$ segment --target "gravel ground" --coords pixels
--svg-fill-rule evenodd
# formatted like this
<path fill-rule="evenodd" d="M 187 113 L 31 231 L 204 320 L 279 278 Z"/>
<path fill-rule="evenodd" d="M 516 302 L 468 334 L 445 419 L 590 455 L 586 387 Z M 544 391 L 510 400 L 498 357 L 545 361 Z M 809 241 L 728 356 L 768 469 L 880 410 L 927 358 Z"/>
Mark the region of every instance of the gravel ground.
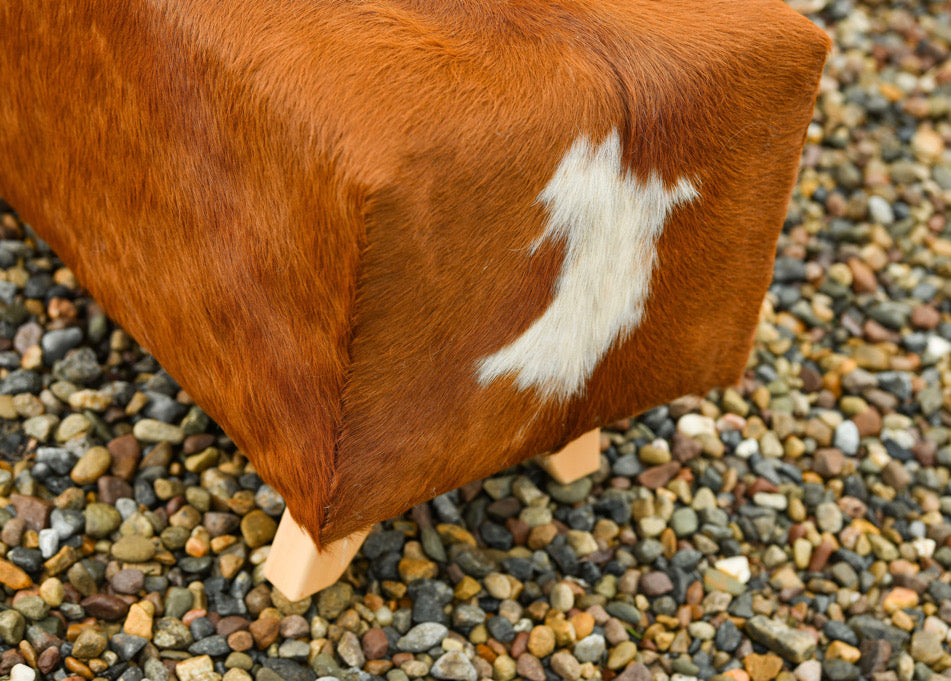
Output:
<path fill-rule="evenodd" d="M 602 471 L 568 486 L 555 485 L 534 465 L 521 466 L 436 499 L 376 528 L 343 580 L 313 598 L 292 604 L 270 588 L 259 572 L 284 504 L 170 377 L 79 290 L 71 274 L 5 205 L 0 206 L 0 531 L 0 676 L 20 681 L 44 678 L 208 681 L 350 679 L 597 679 L 625 681 L 663 679 L 938 681 L 951 678 L 951 232 L 947 217 L 951 199 L 951 20 L 947 3 L 799 0 L 793 4 L 831 32 L 837 48 L 830 60 L 748 370 L 740 387 L 680 400 L 604 431 Z"/>

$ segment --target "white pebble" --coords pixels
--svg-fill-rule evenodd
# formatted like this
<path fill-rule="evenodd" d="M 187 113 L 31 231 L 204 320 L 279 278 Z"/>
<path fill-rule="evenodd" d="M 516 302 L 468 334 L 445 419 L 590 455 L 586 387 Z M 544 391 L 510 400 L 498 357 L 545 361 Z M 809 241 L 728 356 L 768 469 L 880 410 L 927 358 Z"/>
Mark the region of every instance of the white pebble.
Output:
<path fill-rule="evenodd" d="M 747 583 L 751 577 L 751 573 L 747 556 L 735 556 L 722 559 L 715 563 L 715 568 L 732 577 L 741 583 Z"/>
<path fill-rule="evenodd" d="M 891 206 L 887 200 L 879 196 L 871 196 L 868 200 L 868 209 L 872 221 L 881 225 L 888 225 L 894 222 L 894 214 Z"/>
<path fill-rule="evenodd" d="M 759 452 L 759 444 L 757 440 L 752 438 L 748 438 L 739 443 L 736 448 L 735 451 L 736 456 L 746 459 Z"/>
<path fill-rule="evenodd" d="M 753 500 L 756 505 L 762 507 L 782 511 L 786 509 L 788 505 L 788 500 L 784 494 L 777 493 L 756 492 L 753 497 Z"/>
<path fill-rule="evenodd" d="M 684 434 L 691 437 L 695 437 L 702 434 L 707 434 L 712 436 L 716 436 L 716 428 L 715 421 L 711 418 L 703 416 L 699 414 L 686 414 L 680 418 L 677 425 L 677 429 Z"/>
<path fill-rule="evenodd" d="M 926 538 L 916 538 L 911 543 L 918 557 L 921 558 L 931 559 L 936 549 L 936 542 L 934 539 Z"/>
<path fill-rule="evenodd" d="M 138 511 L 138 505 L 133 498 L 121 498 L 115 501 L 115 508 L 120 514 L 123 520 L 127 519 L 132 515 Z"/>
<path fill-rule="evenodd" d="M 55 529 L 44 529 L 39 531 L 38 544 L 39 548 L 44 559 L 50 558 L 55 554 L 59 547 L 59 536 Z"/>
<path fill-rule="evenodd" d="M 28 666 L 23 664 L 15 664 L 10 673 L 10 681 L 35 681 L 36 677 L 36 672 Z"/>
<path fill-rule="evenodd" d="M 945 356 L 951 354 L 951 341 L 937 335 L 933 335 L 929 337 L 926 348 L 925 357 L 936 361 Z"/>
<path fill-rule="evenodd" d="M 850 420 L 845 420 L 836 427 L 834 439 L 834 445 L 838 448 L 845 454 L 851 456 L 856 454 L 858 450 L 860 442 L 860 435 L 856 424 Z"/>
<path fill-rule="evenodd" d="M 807 660 L 796 667 L 793 673 L 797 681 L 820 681 L 822 672 L 821 663 L 817 660 Z"/>

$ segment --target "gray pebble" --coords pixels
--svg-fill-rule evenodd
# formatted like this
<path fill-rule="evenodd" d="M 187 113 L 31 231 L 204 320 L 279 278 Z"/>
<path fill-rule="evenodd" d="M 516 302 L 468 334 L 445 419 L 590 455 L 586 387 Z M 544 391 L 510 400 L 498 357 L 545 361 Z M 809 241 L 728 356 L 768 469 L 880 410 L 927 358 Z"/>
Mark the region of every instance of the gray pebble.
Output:
<path fill-rule="evenodd" d="M 166 616 L 174 618 L 181 618 L 192 607 L 194 595 L 191 591 L 183 587 L 171 586 L 166 595 L 164 604 Z"/>
<path fill-rule="evenodd" d="M 110 648 L 117 653 L 124 660 L 130 660 L 144 647 L 148 640 L 144 638 L 123 633 L 120 633 L 113 636 L 110 640 Z"/>
<path fill-rule="evenodd" d="M 402 651 L 416 653 L 425 651 L 435 646 L 439 645 L 449 632 L 448 628 L 441 624 L 433 622 L 426 622 L 421 624 L 416 625 L 397 641 L 397 648 Z"/>
<path fill-rule="evenodd" d="M 56 362 L 53 367 L 53 374 L 59 379 L 82 385 L 89 385 L 98 379 L 101 375 L 101 370 L 94 352 L 91 348 L 81 347 L 72 351 L 64 358 Z"/>
<path fill-rule="evenodd" d="M 282 497 L 272 488 L 266 484 L 262 484 L 255 493 L 255 504 L 270 516 L 279 516 L 285 510 L 285 503 Z"/>
<path fill-rule="evenodd" d="M 591 634 L 577 642 L 574 647 L 573 652 L 575 658 L 582 663 L 588 662 L 599 663 L 606 650 L 606 646 L 604 637 L 598 634 Z"/>
<path fill-rule="evenodd" d="M 31 370 L 19 369 L 11 372 L 4 378 L 0 382 L 0 394 L 4 394 L 13 395 L 21 393 L 27 393 L 36 394 L 42 389 L 42 381 L 39 374 Z"/>
<path fill-rule="evenodd" d="M 44 361 L 48 366 L 52 366 L 54 362 L 62 359 L 68 351 L 78 346 L 82 341 L 83 334 L 81 329 L 77 327 L 68 327 L 70 328 L 59 329 L 46 332 L 41 339 L 40 345 L 43 351 L 43 357 Z"/>
<path fill-rule="evenodd" d="M 302 661 L 307 659 L 310 651 L 310 646 L 306 641 L 291 639 L 283 641 L 278 648 L 278 655 L 282 658 Z M 224 645 L 226 653 L 228 649 L 226 641 Z M 188 649 L 191 651 L 197 644 Z M 199 642 L 203 644 L 204 640 Z"/>
<path fill-rule="evenodd" d="M 860 441 L 859 432 L 855 423 L 850 420 L 845 420 L 836 427 L 833 445 L 847 455 L 854 456 L 858 451 Z"/>
<path fill-rule="evenodd" d="M 450 651 L 438 657 L 429 672 L 434 678 L 455 681 L 476 681 L 478 675 L 472 664 L 462 651 Z"/>
<path fill-rule="evenodd" d="M 585 500 L 590 492 L 593 484 L 589 477 L 585 477 L 564 485 L 553 481 L 549 481 L 547 488 L 550 495 L 556 500 L 565 504 L 574 504 Z"/>
<path fill-rule="evenodd" d="M 699 522 L 697 514 L 693 508 L 686 507 L 676 509 L 670 518 L 669 525 L 678 538 L 688 537 L 697 531 L 699 527 Z"/>

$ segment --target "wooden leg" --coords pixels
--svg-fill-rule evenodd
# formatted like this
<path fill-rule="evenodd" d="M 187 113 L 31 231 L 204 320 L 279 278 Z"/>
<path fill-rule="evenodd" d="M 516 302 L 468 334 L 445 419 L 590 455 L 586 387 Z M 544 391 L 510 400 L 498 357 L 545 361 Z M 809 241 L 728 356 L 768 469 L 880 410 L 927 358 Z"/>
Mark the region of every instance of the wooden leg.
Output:
<path fill-rule="evenodd" d="M 289 599 L 293 601 L 302 599 L 335 583 L 353 559 L 369 532 L 370 528 L 352 534 L 328 545 L 322 551 L 318 551 L 310 537 L 293 519 L 285 509 L 264 567 L 264 576 Z"/>
<path fill-rule="evenodd" d="M 568 444 L 558 452 L 541 458 L 540 464 L 553 479 L 561 484 L 567 484 L 597 471 L 600 466 L 600 429 L 596 428 L 586 433 Z"/>

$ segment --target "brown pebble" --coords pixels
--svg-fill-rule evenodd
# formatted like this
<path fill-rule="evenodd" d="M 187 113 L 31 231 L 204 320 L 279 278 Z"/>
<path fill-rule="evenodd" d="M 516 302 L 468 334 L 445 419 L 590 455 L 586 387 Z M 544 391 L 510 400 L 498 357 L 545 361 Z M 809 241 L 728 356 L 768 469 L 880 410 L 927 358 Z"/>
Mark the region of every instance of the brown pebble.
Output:
<path fill-rule="evenodd" d="M 761 477 L 757 477 L 750 485 L 746 493 L 751 497 L 759 492 L 774 493 L 779 491 L 778 487 L 773 483 Z"/>
<path fill-rule="evenodd" d="M 0 531 L 0 540 L 9 547 L 14 547 L 19 546 L 24 532 L 26 529 L 26 522 L 23 518 L 15 517 L 5 523 Z"/>
<path fill-rule="evenodd" d="M 414 659 L 413 653 L 396 653 L 391 658 L 394 665 L 398 666 L 406 662 Z"/>
<path fill-rule="evenodd" d="M 108 443 L 107 448 L 112 458 L 110 472 L 115 476 L 127 481 L 131 480 L 135 474 L 141 457 L 141 448 L 135 437 L 131 433 L 112 440 Z"/>
<path fill-rule="evenodd" d="M 37 657 L 37 666 L 42 673 L 48 674 L 54 670 L 59 664 L 61 660 L 61 655 L 57 647 L 48 647 Z"/>
<path fill-rule="evenodd" d="M 524 653 L 518 656 L 516 670 L 518 675 L 530 681 L 545 681 L 546 675 L 541 662 L 535 657 L 529 653 Z"/>
<path fill-rule="evenodd" d="M 215 436 L 208 433 L 203 433 L 188 436 L 183 440 L 182 449 L 183 454 L 188 455 L 194 454 L 202 451 L 215 444 Z"/>
<path fill-rule="evenodd" d="M 913 327 L 925 330 L 932 330 L 936 328 L 941 320 L 940 312 L 931 305 L 920 305 L 912 310 L 910 320 Z"/>
<path fill-rule="evenodd" d="M 847 263 L 852 273 L 853 278 L 852 287 L 856 293 L 871 293 L 876 291 L 878 287 L 878 283 L 874 271 L 858 258 L 851 258 Z"/>
<path fill-rule="evenodd" d="M 130 605 L 124 600 L 117 596 L 101 593 L 88 596 L 81 601 L 82 606 L 88 615 L 100 619 L 104 619 L 110 621 L 115 621 L 124 618 L 128 612 Z"/>
<path fill-rule="evenodd" d="M 640 485 L 649 489 L 657 489 L 663 487 L 670 482 L 681 468 L 681 464 L 677 461 L 672 461 L 667 463 L 652 467 L 643 472 L 637 476 L 637 480 Z"/>
<path fill-rule="evenodd" d="M 907 487 L 911 481 L 911 475 L 905 466 L 900 461 L 892 460 L 883 469 L 881 473 L 882 481 L 887 485 L 897 490 L 901 490 Z"/>
<path fill-rule="evenodd" d="M 171 444 L 167 442 L 160 442 L 147 453 L 140 464 L 140 468 L 146 468 L 154 466 L 159 466 L 164 468 L 168 467 L 172 459 L 173 455 Z"/>
<path fill-rule="evenodd" d="M 259 650 L 263 650 L 276 641 L 280 632 L 280 620 L 276 617 L 264 617 L 256 620 L 249 625 L 249 630 L 254 639 L 255 643 Z"/>
<path fill-rule="evenodd" d="M 280 634 L 285 638 L 294 639 L 306 637 L 309 633 L 310 629 L 308 621 L 300 615 L 291 614 L 281 619 L 280 624 Z"/>
<path fill-rule="evenodd" d="M 668 593 L 674 588 L 671 579 L 665 572 L 659 571 L 645 573 L 641 578 L 639 584 L 639 588 L 641 593 L 650 598 L 660 596 Z"/>
<path fill-rule="evenodd" d="M 144 575 L 140 570 L 134 569 L 124 569 L 116 573 L 110 580 L 110 584 L 115 591 L 122 594 L 136 594 L 144 588 Z"/>
<path fill-rule="evenodd" d="M 10 649 L 1 654 L 0 655 L 0 675 L 9 674 L 10 670 L 17 664 L 24 664 L 25 662 L 23 657 L 17 649 Z"/>
<path fill-rule="evenodd" d="M 202 521 L 202 525 L 207 529 L 209 534 L 212 538 L 228 534 L 235 534 L 239 528 L 240 522 L 240 518 L 234 514 L 214 511 L 211 511 L 204 514 Z"/>
<path fill-rule="evenodd" d="M 703 450 L 703 445 L 698 441 L 678 431 L 674 434 L 671 446 L 671 455 L 674 460 L 683 464 L 700 456 Z"/>
<path fill-rule="evenodd" d="M 100 477 L 97 482 L 97 488 L 100 502 L 112 505 L 120 498 L 133 498 L 133 490 L 129 483 L 118 477 L 109 475 Z"/>
<path fill-rule="evenodd" d="M 389 660 L 368 660 L 363 669 L 368 673 L 374 676 L 385 676 L 387 672 L 393 668 L 393 663 Z"/>
<path fill-rule="evenodd" d="M 867 676 L 884 671 L 892 653 L 892 649 L 891 645 L 887 640 L 881 639 L 866 639 L 861 642 L 860 648 L 861 656 L 859 662 L 860 670 Z"/>
<path fill-rule="evenodd" d="M 233 651 L 242 652 L 249 650 L 254 644 L 254 639 L 250 632 L 245 630 L 239 630 L 228 635 L 226 639 L 229 646 Z"/>
<path fill-rule="evenodd" d="M 812 393 L 817 392 L 823 388 L 822 375 L 818 372 L 808 367 L 802 367 L 800 371 L 800 378 L 803 384 L 803 391 L 807 393 Z"/>
<path fill-rule="evenodd" d="M 842 472 L 845 461 L 844 455 L 839 449 L 835 448 L 824 447 L 816 450 L 813 462 L 813 470 L 824 478 L 831 478 L 837 476 Z"/>
<path fill-rule="evenodd" d="M 872 343 L 899 342 L 901 337 L 898 333 L 871 319 L 867 319 L 863 325 L 863 332 L 866 339 Z M 859 346 L 857 352 L 864 353 L 859 360 L 860 355 L 854 355 L 861 365 L 866 363 L 870 368 L 877 368 L 887 362 L 887 358 L 882 354 L 878 348 L 867 346 Z"/>
<path fill-rule="evenodd" d="M 531 528 L 527 523 L 517 518 L 508 518 L 505 523 L 506 528 L 512 534 L 514 543 L 517 545 L 524 545 L 528 538 Z"/>
<path fill-rule="evenodd" d="M 831 555 L 837 548 L 833 542 L 829 541 L 822 541 L 813 551 L 808 568 L 812 572 L 819 572 L 823 570 Z"/>
<path fill-rule="evenodd" d="M 688 586 L 686 593 L 686 603 L 689 605 L 699 605 L 703 598 L 704 594 L 703 584 L 700 580 L 696 580 Z"/>
<path fill-rule="evenodd" d="M 262 583 L 252 589 L 248 593 L 245 597 L 245 602 L 251 615 L 257 617 L 265 608 L 270 607 L 272 603 L 270 593 L 270 587 L 266 584 Z"/>
<path fill-rule="evenodd" d="M 236 615 L 222 617 L 216 625 L 216 631 L 218 635 L 227 636 L 237 631 L 247 630 L 250 624 L 246 618 Z"/>
<path fill-rule="evenodd" d="M 509 655 L 513 658 L 517 658 L 527 651 L 528 633 L 526 632 L 519 632 L 511 644 Z"/>
<path fill-rule="evenodd" d="M 52 503 L 35 497 L 12 493 L 9 498 L 9 503 L 16 509 L 16 517 L 21 518 L 25 523 L 27 528 L 38 532 L 48 526 L 50 514 L 53 508 Z"/>
<path fill-rule="evenodd" d="M 386 655 L 389 646 L 389 642 L 384 631 L 378 627 L 372 627 L 362 636 L 361 645 L 365 657 L 369 660 L 377 660 L 382 658 Z"/>
<path fill-rule="evenodd" d="M 873 436 L 880 433 L 882 426 L 882 418 L 879 412 L 874 408 L 871 407 L 851 418 L 855 424 L 859 432 L 859 436 L 862 438 Z"/>

